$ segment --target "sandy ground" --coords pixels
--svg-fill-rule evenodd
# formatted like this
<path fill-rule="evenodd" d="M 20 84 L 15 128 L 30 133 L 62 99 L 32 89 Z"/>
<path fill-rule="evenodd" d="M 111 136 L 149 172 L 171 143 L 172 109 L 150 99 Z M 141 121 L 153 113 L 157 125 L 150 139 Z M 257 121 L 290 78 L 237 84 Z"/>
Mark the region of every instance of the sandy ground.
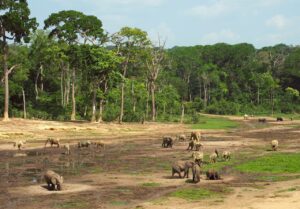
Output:
<path fill-rule="evenodd" d="M 300 191 L 283 191 L 300 184 L 300 179 L 281 182 L 254 182 L 233 172 L 225 172 L 222 180 L 214 181 L 207 181 L 203 175 L 200 183 L 196 185 L 187 183 L 182 179 L 170 177 L 170 163 L 182 159 L 189 159 L 192 153 L 185 150 L 188 142 L 176 142 L 173 149 L 162 149 L 160 143 L 163 135 L 170 135 L 175 136 L 181 133 L 188 134 L 192 131 L 185 126 L 178 124 L 160 124 L 156 123 L 136 124 L 104 124 L 77 122 L 34 121 L 30 120 L 14 119 L 7 122 L 0 122 L 0 168 L 1 181 L 0 208 L 133 208 L 158 209 L 177 208 L 184 209 L 201 208 L 232 209 L 239 208 L 251 209 L 270 208 L 300 208 Z M 229 117 L 243 124 L 241 128 L 229 131 L 221 130 L 208 131 L 204 129 L 204 152 L 211 153 L 216 147 L 220 150 L 230 149 L 234 154 L 246 152 L 259 154 L 257 150 L 265 150 L 269 145 L 270 140 L 275 138 L 279 140 L 281 147 L 280 151 L 291 152 L 298 152 L 299 134 L 299 121 L 269 122 L 267 127 L 257 124 L 256 119 L 244 120 L 240 117 Z M 188 201 L 183 199 L 171 197 L 167 194 L 180 188 L 193 187 L 209 187 L 227 186 L 231 188 L 232 192 L 221 199 L 208 199 L 196 201 Z M 47 167 L 63 172 L 66 181 L 63 191 L 48 191 L 41 177 L 43 172 Z M 59 137 L 63 143 L 72 143 L 71 156 L 63 155 L 63 148 L 44 148 L 44 142 L 47 137 Z M 80 140 L 102 141 L 107 145 L 103 151 L 94 147 L 87 149 L 77 150 L 76 143 Z M 12 142 L 25 138 L 28 142 L 22 150 L 18 151 L 12 146 Z M 151 182 L 157 183 L 159 187 L 145 187 L 141 185 Z"/>

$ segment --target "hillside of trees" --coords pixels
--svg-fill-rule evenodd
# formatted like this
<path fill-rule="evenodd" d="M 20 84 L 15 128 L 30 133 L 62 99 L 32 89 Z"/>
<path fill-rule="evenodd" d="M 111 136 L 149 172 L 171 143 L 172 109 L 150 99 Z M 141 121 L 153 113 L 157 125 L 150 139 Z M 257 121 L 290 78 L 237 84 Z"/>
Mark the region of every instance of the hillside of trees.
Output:
<path fill-rule="evenodd" d="M 125 27 L 112 34 L 106 33 L 99 18 L 74 11 L 63 11 L 51 14 L 45 21 L 42 29 L 38 29 L 35 18 L 29 18 L 30 12 L 26 1 L 19 1 L 4 1 L 0 6 L 1 71 L 0 90 L 0 104 L 1 118 L 13 117 L 36 118 L 50 120 L 72 120 L 113 121 L 171 120 L 177 116 L 192 115 L 196 112 L 203 112 L 217 114 L 254 114 L 291 113 L 300 112 L 299 98 L 300 82 L 300 47 L 281 44 L 275 46 L 256 49 L 253 45 L 246 43 L 232 45 L 220 43 L 214 45 L 166 48 L 163 38 L 151 43 L 146 31 L 136 28 Z"/>

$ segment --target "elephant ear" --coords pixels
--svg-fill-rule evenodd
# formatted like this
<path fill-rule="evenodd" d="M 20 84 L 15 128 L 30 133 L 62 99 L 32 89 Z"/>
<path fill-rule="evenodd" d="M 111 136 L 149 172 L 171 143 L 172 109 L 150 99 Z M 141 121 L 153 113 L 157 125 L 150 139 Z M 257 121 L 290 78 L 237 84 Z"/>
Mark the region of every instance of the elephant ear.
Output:
<path fill-rule="evenodd" d="M 57 179 L 53 177 L 52 179 L 51 177 L 51 180 L 52 184 L 56 185 L 57 183 Z"/>

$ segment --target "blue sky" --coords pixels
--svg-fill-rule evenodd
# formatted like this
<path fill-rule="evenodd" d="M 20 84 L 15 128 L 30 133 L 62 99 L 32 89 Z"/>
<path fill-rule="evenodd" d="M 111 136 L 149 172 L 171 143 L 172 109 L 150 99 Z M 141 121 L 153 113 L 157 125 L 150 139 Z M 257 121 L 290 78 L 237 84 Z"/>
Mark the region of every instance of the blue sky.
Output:
<path fill-rule="evenodd" d="M 300 11 L 300 0 L 28 0 L 29 6 L 31 10 L 32 16 L 37 17 L 40 27 L 43 27 L 43 22 L 51 13 L 63 10 L 77 10 L 87 14 L 97 16 L 103 23 L 104 29 L 110 33 L 116 32 L 122 27 L 127 26 L 140 28 L 148 32 L 151 39 L 155 40 L 159 34 L 162 39 L 167 39 L 167 47 L 180 46 L 185 46 L 211 44 L 222 42 L 233 44 L 244 42 L 251 43 L 258 48 L 283 43 L 290 45 L 299 45 L 300 39 Z"/>

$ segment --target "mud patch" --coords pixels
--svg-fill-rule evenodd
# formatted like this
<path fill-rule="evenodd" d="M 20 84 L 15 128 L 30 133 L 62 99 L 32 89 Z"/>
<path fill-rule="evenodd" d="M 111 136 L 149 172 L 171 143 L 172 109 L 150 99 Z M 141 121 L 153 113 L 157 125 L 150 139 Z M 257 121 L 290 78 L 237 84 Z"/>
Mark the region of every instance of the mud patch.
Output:
<path fill-rule="evenodd" d="M 95 190 L 95 187 L 89 185 L 83 184 L 63 184 L 63 190 L 61 191 L 50 191 L 47 189 L 47 185 L 36 185 L 21 187 L 16 187 L 12 188 L 8 191 L 11 195 L 18 196 L 38 196 L 43 195 L 62 194 L 77 193 L 90 190 Z"/>

